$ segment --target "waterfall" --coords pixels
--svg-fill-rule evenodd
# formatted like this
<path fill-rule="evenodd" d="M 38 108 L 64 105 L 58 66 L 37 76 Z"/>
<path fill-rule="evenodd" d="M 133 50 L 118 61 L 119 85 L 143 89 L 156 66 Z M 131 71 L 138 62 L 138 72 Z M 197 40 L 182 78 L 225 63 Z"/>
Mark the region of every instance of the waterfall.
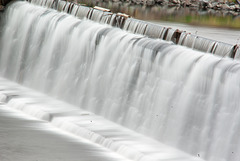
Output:
<path fill-rule="evenodd" d="M 80 20 L 70 15 L 39 7 L 23 2 L 17 2 L 10 5 L 4 13 L 4 24 L 0 39 L 0 72 L 1 76 L 26 86 L 77 106 L 82 109 L 92 112 L 135 131 L 193 155 L 200 154 L 206 161 L 238 161 L 240 157 L 240 143 L 239 139 L 240 127 L 240 82 L 240 66 L 239 62 L 226 58 L 222 58 L 196 51 L 158 39 L 152 39 L 139 35 L 135 35 L 107 25 L 98 24 L 88 20 Z M 138 32 L 143 32 L 141 27 Z"/>
<path fill-rule="evenodd" d="M 57 9 L 58 11 L 68 13 L 77 17 L 81 19 L 86 18 L 94 21 L 99 23 L 108 24 L 112 26 L 121 28 L 130 32 L 137 34 L 141 34 L 151 38 L 159 38 L 167 41 L 171 41 L 175 43 L 175 44 L 179 44 L 199 51 L 210 53 L 217 55 L 221 57 L 229 57 L 235 59 L 239 59 L 238 53 L 240 49 L 238 44 L 235 45 L 219 42 L 215 40 L 208 39 L 189 33 L 187 33 L 178 29 L 174 29 L 165 27 L 144 21 L 139 20 L 132 18 L 128 15 L 120 13 L 114 14 L 108 9 L 103 8 L 95 6 L 94 8 L 83 6 L 75 3 L 62 0 L 27 0 L 31 3 L 46 7 L 51 8 Z"/>

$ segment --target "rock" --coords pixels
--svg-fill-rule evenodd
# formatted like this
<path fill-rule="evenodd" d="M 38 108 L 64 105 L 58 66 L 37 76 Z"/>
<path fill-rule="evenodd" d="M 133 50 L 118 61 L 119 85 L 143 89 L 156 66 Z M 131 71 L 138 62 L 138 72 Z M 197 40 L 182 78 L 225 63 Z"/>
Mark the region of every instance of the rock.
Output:
<path fill-rule="evenodd" d="M 240 0 L 236 0 L 236 1 L 240 6 Z"/>
<path fill-rule="evenodd" d="M 237 9 L 240 9 L 240 6 L 239 5 L 235 5 L 236 10 Z"/>
<path fill-rule="evenodd" d="M 163 6 L 168 6 L 168 1 L 164 1 L 160 4 Z"/>
<path fill-rule="evenodd" d="M 229 8 L 231 9 L 229 10 L 235 10 L 236 9 L 235 5 L 231 5 Z"/>
<path fill-rule="evenodd" d="M 212 2 L 213 7 L 217 5 L 219 4 L 216 2 Z"/>
<path fill-rule="evenodd" d="M 181 3 L 180 0 L 172 0 L 172 3 L 175 4 L 180 4 Z"/>
<path fill-rule="evenodd" d="M 155 0 L 155 3 L 160 4 L 164 3 L 166 1 L 164 0 Z"/>
<path fill-rule="evenodd" d="M 221 5 L 222 9 L 227 10 L 231 9 L 230 8 L 227 4 L 223 4 Z"/>
<path fill-rule="evenodd" d="M 218 3 L 224 3 L 224 0 L 218 0 Z"/>
<path fill-rule="evenodd" d="M 199 5 L 201 9 L 202 8 L 204 9 L 208 8 L 209 4 L 209 2 L 205 0 L 201 1 L 200 1 Z"/>
<path fill-rule="evenodd" d="M 134 0 L 133 2 L 137 4 L 141 4 L 143 2 L 140 0 Z"/>
<path fill-rule="evenodd" d="M 221 4 L 220 4 L 216 2 L 212 3 L 213 7 L 211 7 L 215 10 L 221 9 Z"/>
<path fill-rule="evenodd" d="M 4 6 L 0 5 L 0 11 L 3 11 L 4 10 Z"/>
<path fill-rule="evenodd" d="M 147 0 L 146 3 L 148 6 L 151 6 L 155 4 L 155 0 Z"/>
<path fill-rule="evenodd" d="M 239 12 L 240 10 L 240 9 L 239 5 L 233 5 L 229 6 L 230 10 L 237 12 Z"/>
<path fill-rule="evenodd" d="M 185 0 L 185 3 L 190 6 L 191 3 L 190 0 Z"/>
<path fill-rule="evenodd" d="M 176 6 L 177 5 L 171 2 L 169 2 L 168 4 L 168 8 L 169 6 L 171 8 Z"/>
<path fill-rule="evenodd" d="M 182 6 L 187 7 L 185 6 L 189 7 L 191 4 L 190 0 L 183 0 L 181 4 Z"/>
<path fill-rule="evenodd" d="M 222 4 L 219 4 L 216 6 L 218 10 L 222 9 Z"/>
<path fill-rule="evenodd" d="M 207 7 L 209 8 L 213 8 L 213 5 L 210 3 L 209 2 Z"/>
<path fill-rule="evenodd" d="M 0 5 L 5 6 L 12 0 L 0 0 Z"/>
<path fill-rule="evenodd" d="M 196 4 L 192 4 L 191 2 L 190 7 L 194 8 L 198 8 L 199 6 Z"/>

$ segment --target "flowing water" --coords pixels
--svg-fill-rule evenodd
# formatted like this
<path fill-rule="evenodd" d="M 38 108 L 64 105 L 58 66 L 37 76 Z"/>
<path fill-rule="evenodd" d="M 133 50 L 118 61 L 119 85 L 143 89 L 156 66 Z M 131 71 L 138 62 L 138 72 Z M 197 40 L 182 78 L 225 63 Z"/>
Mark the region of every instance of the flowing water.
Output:
<path fill-rule="evenodd" d="M 114 122 L 153 139 L 209 161 L 238 161 L 240 157 L 240 144 L 239 140 L 240 128 L 240 83 L 240 62 L 227 58 L 222 58 L 192 50 L 172 43 L 157 39 L 153 40 L 140 35 L 135 35 L 107 25 L 102 25 L 86 20 L 79 20 L 70 15 L 39 7 L 23 2 L 18 2 L 10 5 L 4 14 L 4 24 L 0 39 L 0 70 L 1 76 L 13 81 L 74 105 L 80 108 L 94 113 Z M 149 150 L 145 147 L 140 147 L 146 151 Z M 170 161 L 182 159 L 171 159 L 167 158 Z M 52 121 L 48 117 L 46 120 Z"/>

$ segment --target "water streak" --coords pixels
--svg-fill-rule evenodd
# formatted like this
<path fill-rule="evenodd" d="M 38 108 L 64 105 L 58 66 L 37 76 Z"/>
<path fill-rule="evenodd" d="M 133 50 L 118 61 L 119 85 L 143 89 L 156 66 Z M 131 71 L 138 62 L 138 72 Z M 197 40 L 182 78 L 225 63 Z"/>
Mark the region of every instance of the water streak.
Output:
<path fill-rule="evenodd" d="M 240 94 L 240 63 L 226 58 L 221 59 L 212 55 L 195 51 L 157 39 L 153 40 L 139 35 L 134 35 L 106 25 L 102 25 L 85 20 L 80 20 L 66 14 L 53 11 L 30 5 L 23 2 L 19 2 L 11 5 L 5 13 L 6 22 L 0 40 L 0 72 L 2 76 L 65 101 L 95 113 L 133 130 L 196 156 L 198 155 L 209 161 L 237 161 L 240 156 L 240 145 L 238 135 L 240 131 L 240 102 L 239 98 Z"/>

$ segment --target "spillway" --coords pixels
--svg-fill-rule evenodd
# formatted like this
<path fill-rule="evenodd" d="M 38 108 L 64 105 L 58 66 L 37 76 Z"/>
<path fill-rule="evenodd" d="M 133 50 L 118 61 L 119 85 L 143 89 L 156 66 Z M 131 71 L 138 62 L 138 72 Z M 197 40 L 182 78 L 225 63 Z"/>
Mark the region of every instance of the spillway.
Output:
<path fill-rule="evenodd" d="M 239 141 L 240 125 L 240 83 L 240 62 L 229 58 L 224 58 L 201 52 L 163 40 L 147 38 L 146 36 L 133 34 L 111 26 L 97 23 L 86 19 L 78 19 L 71 15 L 40 7 L 24 2 L 15 2 L 8 6 L 1 19 L 0 42 L 0 99 L 4 106 L 21 111 L 53 126 L 77 137 L 89 140 L 91 144 L 102 147 L 106 151 L 99 157 L 116 155 L 112 160 L 122 159 L 142 161 L 146 160 L 173 161 L 238 161 L 240 157 L 240 145 Z M 82 160 L 97 160 L 96 158 L 86 155 Z"/>

